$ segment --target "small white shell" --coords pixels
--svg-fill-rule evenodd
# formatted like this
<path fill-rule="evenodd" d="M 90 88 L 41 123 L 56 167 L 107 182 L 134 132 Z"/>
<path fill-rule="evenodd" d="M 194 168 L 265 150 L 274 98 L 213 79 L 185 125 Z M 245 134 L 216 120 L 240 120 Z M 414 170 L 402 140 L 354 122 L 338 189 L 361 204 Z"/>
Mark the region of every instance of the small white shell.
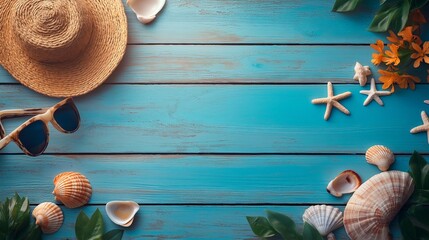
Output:
<path fill-rule="evenodd" d="M 391 165 L 392 164 L 394 163 L 395 159 L 395 157 L 392 151 L 386 147 L 381 145 L 375 145 L 371 147 L 366 151 L 365 157 L 368 163 L 375 165 L 382 171 L 387 171 Z"/>
<path fill-rule="evenodd" d="M 362 65 L 358 62 L 356 62 L 356 64 L 354 68 L 355 72 L 353 79 L 359 81 L 360 86 L 365 86 L 367 82 L 367 76 L 371 75 L 372 73 L 368 66 L 364 66 Z"/>
<path fill-rule="evenodd" d="M 342 212 L 337 208 L 331 206 L 323 205 L 316 205 L 310 207 L 306 209 L 303 215 L 303 221 L 308 223 L 318 230 L 318 231 L 322 236 L 326 236 L 335 230 L 343 225 L 343 221 Z"/>
<path fill-rule="evenodd" d="M 35 208 L 32 213 L 33 216 L 36 220 L 36 225 L 38 225 L 44 233 L 48 234 L 53 233 L 59 230 L 62 225 L 63 221 L 63 214 L 61 208 L 56 205 L 56 204 L 49 202 L 44 202 L 35 207 Z"/>
<path fill-rule="evenodd" d="M 136 15 L 138 20 L 142 23 L 147 24 L 151 22 L 155 19 L 157 14 L 161 11 L 164 6 L 166 2 L 166 0 L 127 0 L 127 3 Z"/>
<path fill-rule="evenodd" d="M 132 201 L 111 201 L 106 204 L 106 212 L 109 218 L 116 224 L 125 227 L 130 227 L 133 222 L 135 214 L 139 211 L 139 206 L 136 202 Z"/>
<path fill-rule="evenodd" d="M 340 197 L 344 194 L 353 192 L 360 186 L 362 182 L 360 176 L 355 172 L 351 170 L 347 170 L 342 172 L 336 177 L 336 178 L 329 182 L 328 186 L 327 187 L 327 192 L 333 195 L 333 196 Z"/>

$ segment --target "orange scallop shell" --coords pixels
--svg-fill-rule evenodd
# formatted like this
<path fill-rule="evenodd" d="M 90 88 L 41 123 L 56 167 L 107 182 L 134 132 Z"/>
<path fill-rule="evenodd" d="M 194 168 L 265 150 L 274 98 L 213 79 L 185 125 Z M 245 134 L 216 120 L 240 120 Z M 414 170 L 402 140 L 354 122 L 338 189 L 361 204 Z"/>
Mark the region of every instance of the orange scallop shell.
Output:
<path fill-rule="evenodd" d="M 36 224 L 40 227 L 43 232 L 48 234 L 53 233 L 59 230 L 62 225 L 63 221 L 63 214 L 61 208 L 56 205 L 56 204 L 49 202 L 44 202 L 35 207 L 35 208 L 32 213 L 33 216 L 36 220 Z"/>
<path fill-rule="evenodd" d="M 55 200 L 62 202 L 66 207 L 71 208 L 75 208 L 80 207 L 88 203 L 92 193 L 92 188 L 87 178 L 83 175 L 77 172 L 64 172 L 57 175 L 53 180 L 55 187 L 53 191 L 53 195 L 55 195 Z"/>

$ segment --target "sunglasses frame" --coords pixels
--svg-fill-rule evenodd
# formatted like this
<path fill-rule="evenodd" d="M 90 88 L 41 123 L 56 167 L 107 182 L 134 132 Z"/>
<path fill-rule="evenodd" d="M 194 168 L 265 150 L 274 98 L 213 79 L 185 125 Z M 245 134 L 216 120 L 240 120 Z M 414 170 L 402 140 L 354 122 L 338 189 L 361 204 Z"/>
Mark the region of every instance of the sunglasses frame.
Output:
<path fill-rule="evenodd" d="M 7 146 L 10 142 L 14 141 L 17 145 L 26 155 L 33 156 L 37 156 L 42 154 L 46 149 L 48 145 L 49 141 L 49 134 L 48 121 L 59 131 L 65 133 L 72 133 L 79 129 L 80 125 L 80 115 L 78 110 L 72 99 L 73 98 L 67 98 L 49 108 L 38 108 L 24 109 L 6 110 L 0 111 L 0 150 Z M 29 152 L 19 139 L 19 133 L 26 127 L 35 122 L 41 120 L 44 124 L 43 128 L 46 135 L 46 144 L 41 152 L 36 154 Z M 71 131 L 64 130 L 56 121 L 54 117 L 54 114 L 56 110 L 65 105 L 66 104 L 70 104 L 74 110 L 77 115 L 78 124 L 75 130 Z M 31 116 L 36 115 L 26 121 L 6 136 L 4 128 L 1 123 L 1 119 L 12 118 L 27 116 Z"/>

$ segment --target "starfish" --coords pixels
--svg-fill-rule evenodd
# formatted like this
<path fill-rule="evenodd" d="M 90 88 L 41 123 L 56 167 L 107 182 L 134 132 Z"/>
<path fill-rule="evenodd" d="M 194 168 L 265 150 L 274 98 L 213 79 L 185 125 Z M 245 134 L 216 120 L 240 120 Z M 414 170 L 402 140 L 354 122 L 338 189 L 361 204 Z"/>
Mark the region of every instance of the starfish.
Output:
<path fill-rule="evenodd" d="M 337 108 L 339 110 L 349 116 L 350 112 L 350 111 L 340 104 L 339 101 L 348 97 L 351 96 L 352 93 L 348 91 L 337 95 L 334 95 L 332 82 L 328 82 L 327 85 L 327 92 L 328 96 L 325 98 L 321 98 L 313 99 L 312 102 L 314 104 L 327 104 L 327 105 L 324 117 L 325 120 L 328 120 L 330 116 L 332 109 L 333 106 Z"/>
<path fill-rule="evenodd" d="M 378 91 L 376 88 L 375 80 L 373 77 L 371 80 L 371 85 L 370 90 L 361 90 L 360 93 L 363 94 L 368 95 L 368 96 L 364 102 L 363 105 L 365 106 L 369 104 L 372 100 L 375 100 L 379 105 L 383 106 L 384 104 L 380 97 L 381 96 L 386 96 L 391 94 L 391 92 L 389 91 Z"/>
<path fill-rule="evenodd" d="M 411 131 L 409 132 L 413 134 L 421 132 L 426 131 L 428 136 L 428 144 L 429 142 L 429 119 L 425 111 L 423 111 L 421 112 L 421 116 L 423 123 L 423 124 L 413 128 L 413 129 L 409 130 Z"/>
<path fill-rule="evenodd" d="M 358 62 L 356 62 L 356 64 L 354 68 L 355 72 L 353 79 L 359 81 L 360 86 L 365 86 L 367 82 L 367 76 L 371 75 L 372 73 L 369 67 L 370 66 L 364 66 L 362 65 Z"/>

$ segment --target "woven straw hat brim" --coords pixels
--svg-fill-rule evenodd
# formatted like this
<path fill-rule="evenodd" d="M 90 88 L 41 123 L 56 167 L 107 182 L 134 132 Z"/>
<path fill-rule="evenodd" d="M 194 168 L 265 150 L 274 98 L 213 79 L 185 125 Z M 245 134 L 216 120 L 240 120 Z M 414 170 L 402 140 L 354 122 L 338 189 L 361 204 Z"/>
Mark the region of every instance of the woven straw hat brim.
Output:
<path fill-rule="evenodd" d="M 11 11 L 14 0 L 0 0 L 0 64 L 16 79 L 24 85 L 42 94 L 54 97 L 71 97 L 81 95 L 89 92 L 103 83 L 118 65 L 124 55 L 127 43 L 127 20 L 121 0 L 85 0 L 88 9 L 93 20 L 92 33 L 87 47 L 78 57 L 71 61 L 60 63 L 51 64 L 38 62 L 28 57 L 25 51 L 19 45 L 12 29 Z"/>

